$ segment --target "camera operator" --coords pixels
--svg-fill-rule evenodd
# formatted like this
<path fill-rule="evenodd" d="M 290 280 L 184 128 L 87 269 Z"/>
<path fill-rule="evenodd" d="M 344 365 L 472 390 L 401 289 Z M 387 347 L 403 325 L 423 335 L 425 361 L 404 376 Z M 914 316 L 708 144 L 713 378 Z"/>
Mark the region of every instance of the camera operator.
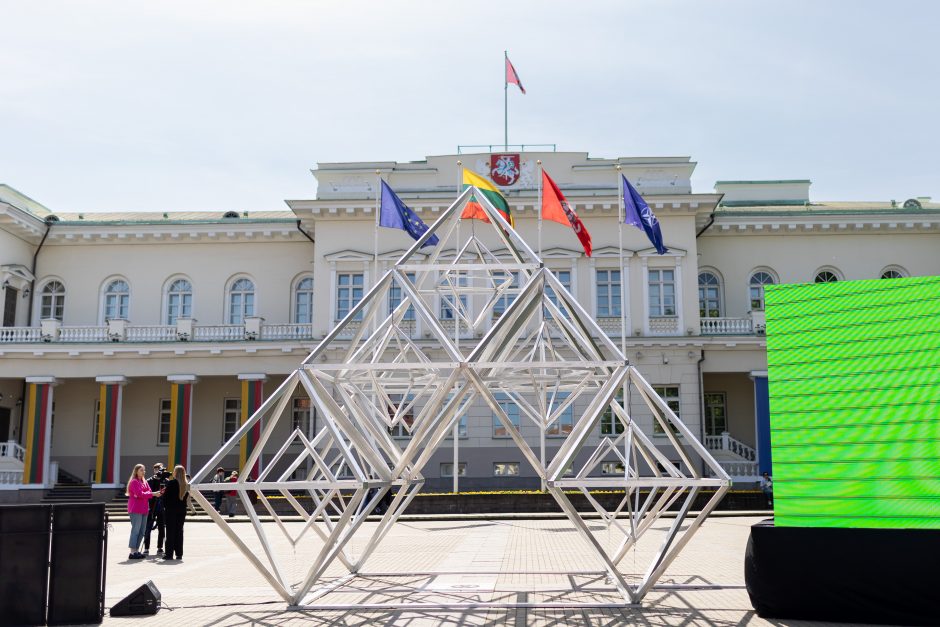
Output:
<path fill-rule="evenodd" d="M 144 541 L 144 556 L 149 555 L 151 533 L 154 528 L 158 529 L 157 550 L 156 556 L 162 556 L 166 532 L 163 494 L 166 484 L 170 477 L 171 473 L 165 470 L 163 465 L 158 462 L 153 465 L 153 475 L 146 480 L 154 496 L 149 502 L 149 511 Z"/>

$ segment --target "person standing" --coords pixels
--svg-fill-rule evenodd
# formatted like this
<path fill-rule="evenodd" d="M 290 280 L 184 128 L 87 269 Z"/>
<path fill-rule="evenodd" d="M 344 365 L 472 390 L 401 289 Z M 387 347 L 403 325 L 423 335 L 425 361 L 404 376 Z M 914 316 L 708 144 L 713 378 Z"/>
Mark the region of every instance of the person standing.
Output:
<path fill-rule="evenodd" d="M 165 536 L 165 520 L 163 502 L 161 491 L 166 483 L 167 475 L 162 464 L 158 462 L 153 465 L 153 475 L 146 480 L 154 496 L 149 502 L 149 512 L 144 539 L 144 555 L 148 557 L 151 541 L 151 534 L 154 529 L 158 529 L 157 548 L 156 556 L 162 556 Z"/>
<path fill-rule="evenodd" d="M 214 507 L 220 514 L 222 510 L 222 502 L 224 495 L 224 490 L 216 490 L 214 493 Z M 217 470 L 215 475 L 210 483 L 221 484 L 225 482 L 225 472 L 223 467 L 219 467 Z"/>
<path fill-rule="evenodd" d="M 183 559 L 183 531 L 189 498 L 189 486 L 183 466 L 178 465 L 174 468 L 172 477 L 167 483 L 163 494 L 164 508 L 166 519 L 166 548 L 164 560 Z"/>
<path fill-rule="evenodd" d="M 236 512 L 237 506 L 238 494 L 236 490 L 231 490 L 227 492 L 227 497 L 226 508 L 228 517 L 234 517 Z M 227 482 L 232 483 L 236 483 L 238 479 L 238 472 L 234 470 L 226 481 Z"/>
<path fill-rule="evenodd" d="M 761 489 L 767 501 L 767 506 L 773 506 L 773 481 L 768 472 L 764 472 L 761 477 L 760 484 Z"/>
<path fill-rule="evenodd" d="M 145 556 L 139 551 L 143 539 L 149 513 L 148 501 L 152 498 L 153 494 L 144 476 L 145 468 L 143 464 L 136 464 L 128 481 L 125 494 L 128 498 L 128 511 L 131 523 L 131 530 L 129 542 L 130 553 L 127 559 L 141 559 Z"/>

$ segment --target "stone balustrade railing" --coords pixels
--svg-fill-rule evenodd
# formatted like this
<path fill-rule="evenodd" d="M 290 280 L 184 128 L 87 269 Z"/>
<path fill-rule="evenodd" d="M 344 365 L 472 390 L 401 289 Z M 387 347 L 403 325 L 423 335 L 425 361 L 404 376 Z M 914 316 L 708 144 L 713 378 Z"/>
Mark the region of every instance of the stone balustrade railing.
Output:
<path fill-rule="evenodd" d="M 0 442 L 0 458 L 7 458 L 16 460 L 23 463 L 25 459 L 25 449 L 16 442 L 11 440 L 6 442 Z"/>
<path fill-rule="evenodd" d="M 718 317 L 714 318 L 702 318 L 700 321 L 700 331 L 701 335 L 750 335 L 754 334 L 753 322 L 751 318 L 737 318 Z"/>

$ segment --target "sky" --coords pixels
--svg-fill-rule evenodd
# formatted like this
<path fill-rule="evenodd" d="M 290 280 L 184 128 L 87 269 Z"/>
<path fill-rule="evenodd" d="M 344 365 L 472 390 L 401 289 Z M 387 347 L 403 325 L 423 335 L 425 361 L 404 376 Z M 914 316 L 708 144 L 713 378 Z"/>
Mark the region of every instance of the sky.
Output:
<path fill-rule="evenodd" d="M 503 50 L 507 50 L 528 94 L 509 93 L 509 143 L 554 143 L 560 151 L 587 151 L 592 157 L 689 156 L 697 162 L 692 191 L 710 193 L 716 180 L 810 178 L 812 200 L 881 200 L 940 195 L 940 115 L 940 49 L 932 39 L 940 20 L 940 2 L 670 0 L 459 2 L 421 1 L 95 1 L 0 0 L 0 180 L 58 212 L 285 210 L 284 199 L 315 198 L 316 182 L 309 171 L 320 161 L 421 160 L 428 155 L 455 153 L 458 145 L 503 142 Z"/>

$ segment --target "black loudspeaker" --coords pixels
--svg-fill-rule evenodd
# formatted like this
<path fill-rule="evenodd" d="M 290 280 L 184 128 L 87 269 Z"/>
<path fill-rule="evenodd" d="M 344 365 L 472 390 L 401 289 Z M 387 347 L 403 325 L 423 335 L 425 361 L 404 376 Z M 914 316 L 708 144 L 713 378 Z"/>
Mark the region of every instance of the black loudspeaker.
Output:
<path fill-rule="evenodd" d="M 152 581 L 148 581 L 111 608 L 110 613 L 111 617 L 120 616 L 147 615 L 156 614 L 160 607 L 161 598 L 161 594 Z"/>
<path fill-rule="evenodd" d="M 90 504 L 53 504 L 52 523 L 52 537 L 47 621 L 49 625 L 82 624 L 97 624 L 103 620 L 106 552 L 106 530 L 105 507 L 103 503 Z"/>
<path fill-rule="evenodd" d="M 0 507 L 0 623 L 7 625 L 40 625 L 46 622 L 46 590 L 47 584 L 51 505 L 10 505 Z"/>

